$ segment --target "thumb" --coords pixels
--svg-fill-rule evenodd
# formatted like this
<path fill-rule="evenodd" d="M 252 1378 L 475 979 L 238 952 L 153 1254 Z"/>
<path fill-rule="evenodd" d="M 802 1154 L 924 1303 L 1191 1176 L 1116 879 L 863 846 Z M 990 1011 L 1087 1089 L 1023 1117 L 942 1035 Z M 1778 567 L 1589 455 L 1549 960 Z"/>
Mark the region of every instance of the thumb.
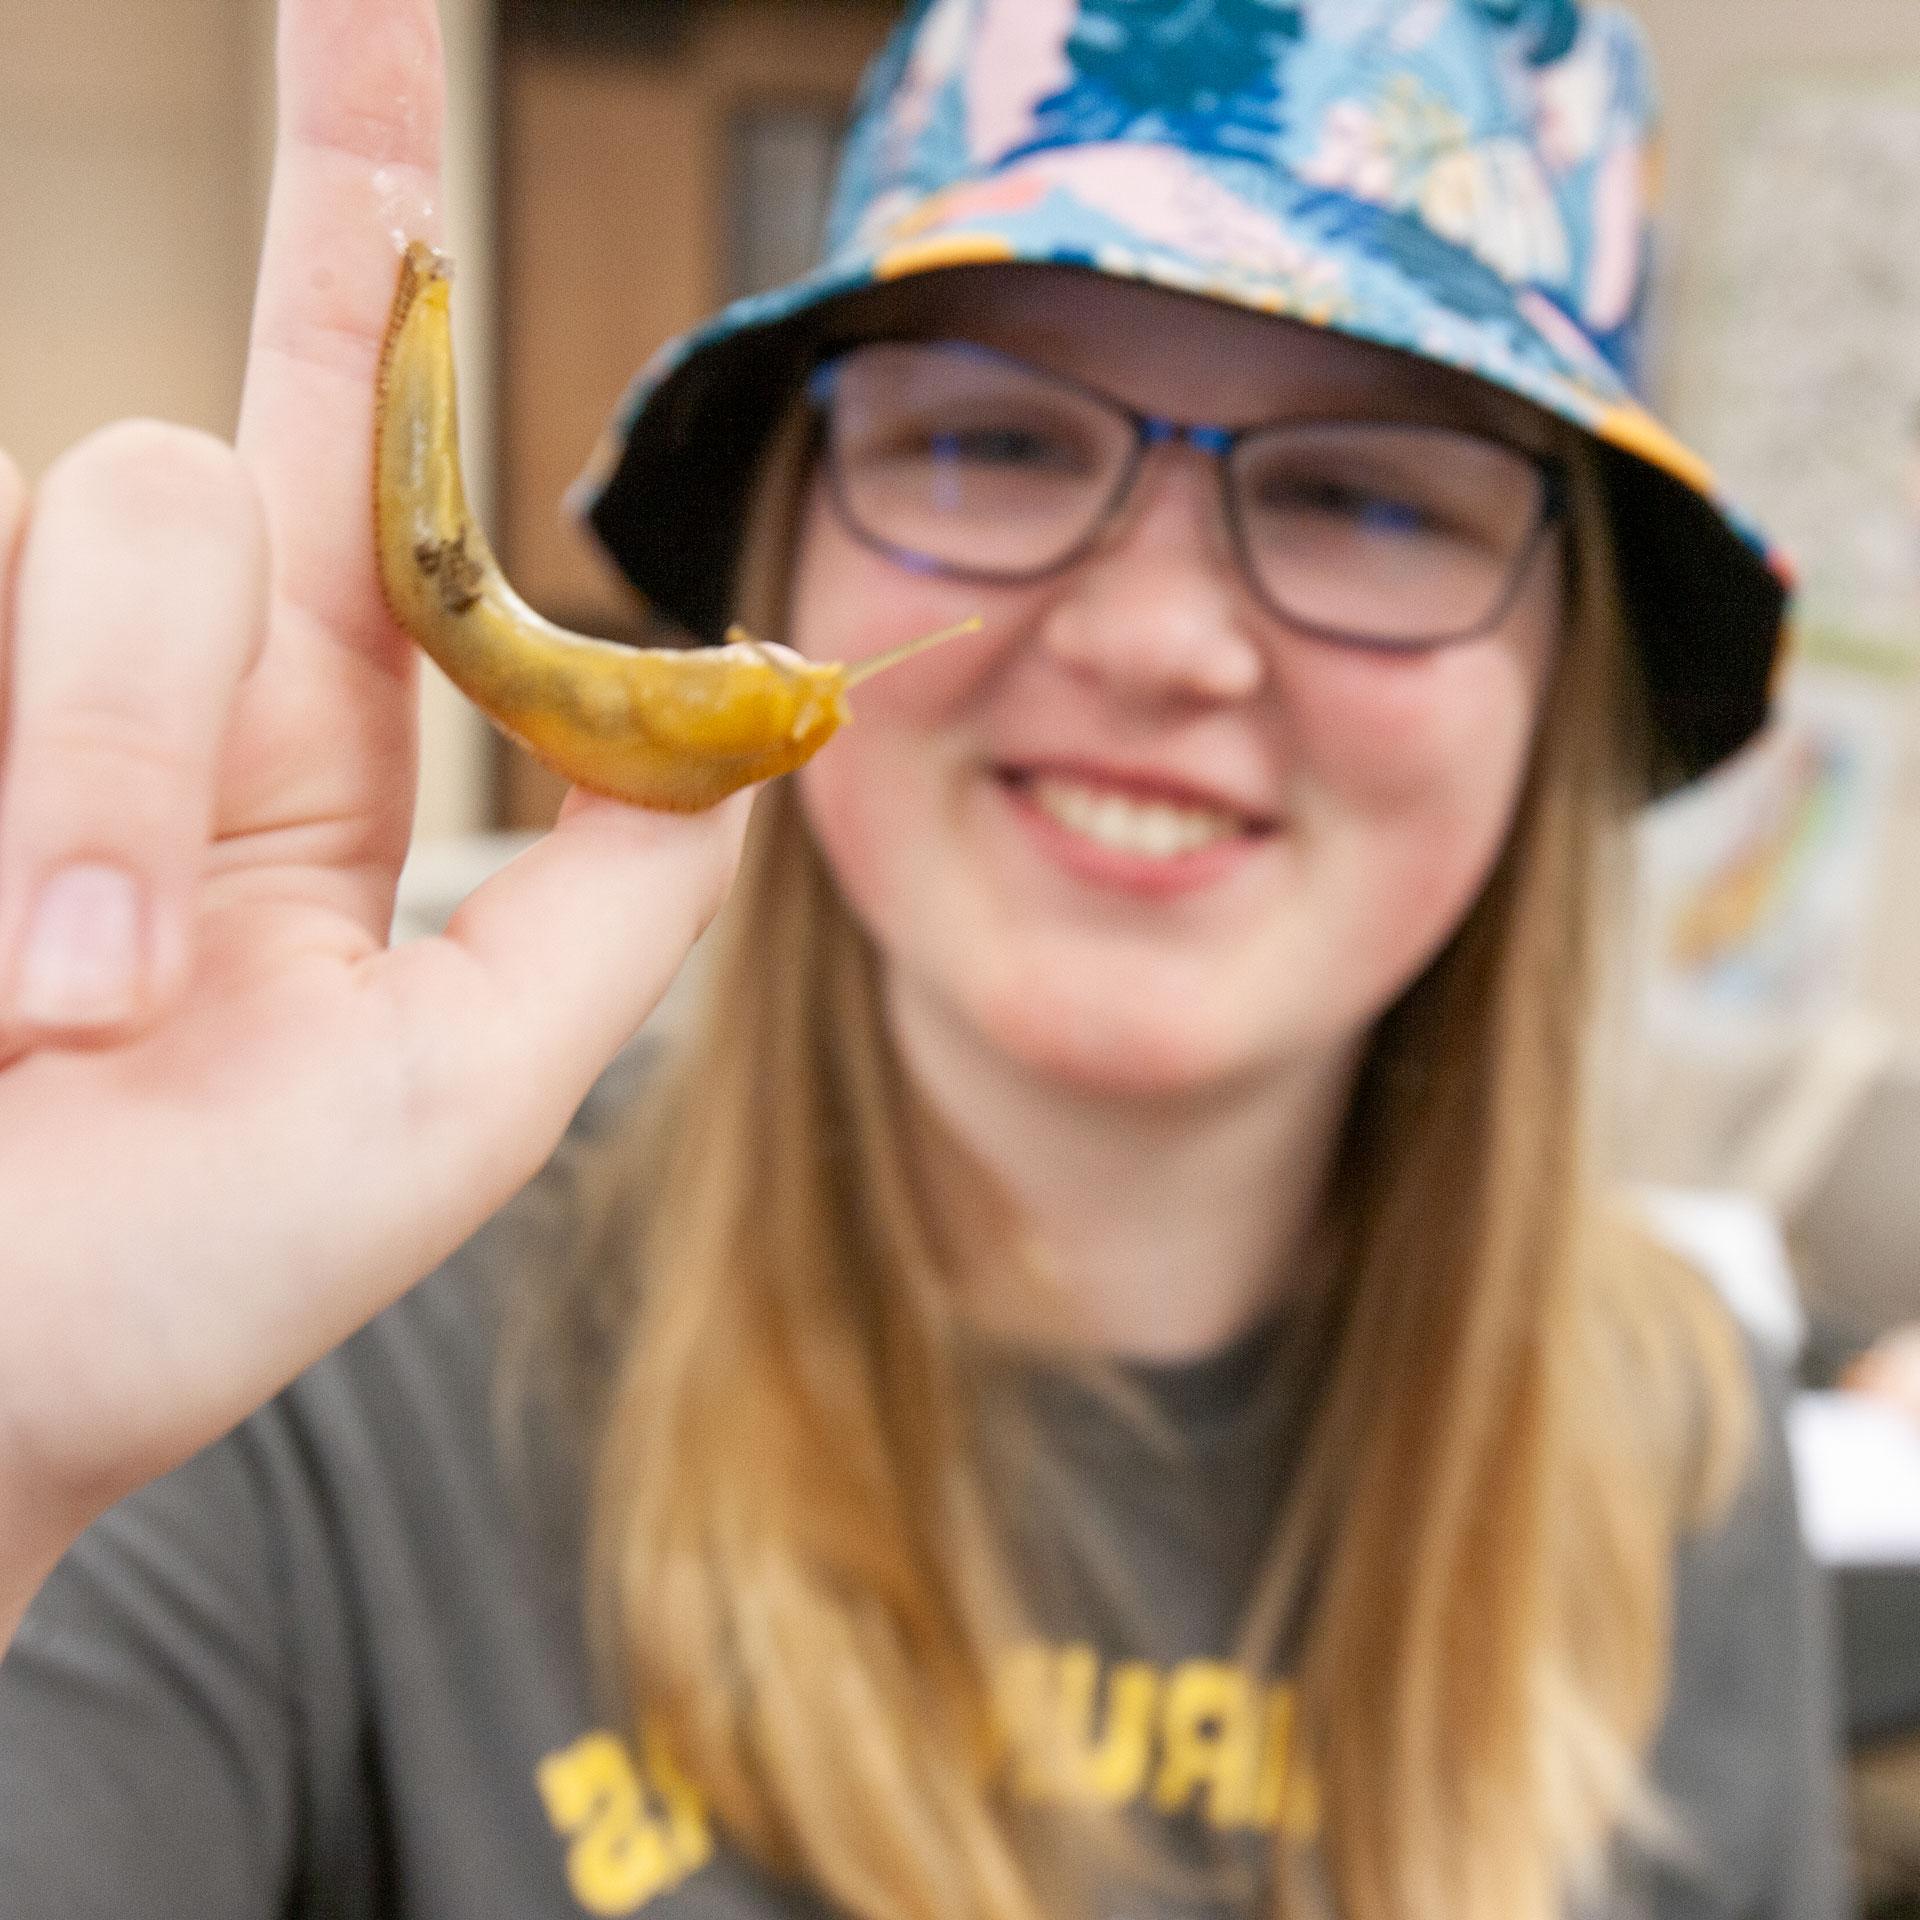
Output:
<path fill-rule="evenodd" d="M 554 829 L 477 889 L 452 916 L 444 935 L 473 961 L 488 985 L 485 1015 L 498 1025 L 481 1043 L 521 1100 L 554 1101 L 563 1120 L 657 1005 L 725 898 L 739 861 L 753 795 L 741 792 L 706 812 L 685 816 L 651 812 L 575 791 Z"/>

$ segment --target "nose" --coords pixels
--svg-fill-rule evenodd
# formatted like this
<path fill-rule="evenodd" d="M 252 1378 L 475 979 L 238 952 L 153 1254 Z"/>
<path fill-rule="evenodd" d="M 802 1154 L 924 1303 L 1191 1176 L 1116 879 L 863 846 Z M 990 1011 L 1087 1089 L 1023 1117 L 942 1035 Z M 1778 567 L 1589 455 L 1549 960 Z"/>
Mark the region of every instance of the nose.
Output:
<path fill-rule="evenodd" d="M 1159 445 L 1150 450 L 1123 509 L 1090 552 L 1064 575 L 1040 629 L 1043 647 L 1059 665 L 1131 701 L 1150 704 L 1218 704 L 1246 700 L 1264 685 L 1270 665 L 1228 540 L 1216 460 L 1191 446 Z"/>

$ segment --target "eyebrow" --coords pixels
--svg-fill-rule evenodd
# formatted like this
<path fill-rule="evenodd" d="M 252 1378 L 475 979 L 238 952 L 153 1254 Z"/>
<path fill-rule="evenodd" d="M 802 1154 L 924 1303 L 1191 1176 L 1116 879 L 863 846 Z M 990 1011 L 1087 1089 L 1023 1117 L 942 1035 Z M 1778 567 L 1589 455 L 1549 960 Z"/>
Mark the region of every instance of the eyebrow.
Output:
<path fill-rule="evenodd" d="M 1469 375 L 1461 374 L 1458 388 L 1448 382 L 1445 391 L 1437 391 L 1423 383 L 1391 381 L 1358 386 L 1340 396 L 1337 403 L 1342 413 L 1363 418 L 1396 418 L 1473 432 L 1543 457 L 1557 451 L 1548 420 L 1524 402 L 1507 403 L 1507 397 L 1491 390 L 1482 393 Z"/>

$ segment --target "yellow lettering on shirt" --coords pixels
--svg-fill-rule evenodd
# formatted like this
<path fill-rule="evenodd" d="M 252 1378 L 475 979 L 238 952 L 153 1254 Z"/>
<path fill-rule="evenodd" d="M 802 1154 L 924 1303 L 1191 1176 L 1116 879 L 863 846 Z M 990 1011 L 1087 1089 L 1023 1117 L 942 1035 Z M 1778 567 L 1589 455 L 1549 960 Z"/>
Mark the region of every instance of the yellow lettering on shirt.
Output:
<path fill-rule="evenodd" d="M 1102 1662 L 1091 1646 L 1077 1645 L 1061 1649 L 1057 1657 L 1056 1692 L 1065 1774 L 1076 1803 L 1118 1809 L 1136 1800 L 1147 1780 L 1160 1678 L 1145 1662 L 1131 1661 L 1114 1665 L 1106 1676 L 1105 1724 L 1095 1731 Z"/>
<path fill-rule="evenodd" d="M 1173 1669 L 1163 1697 L 1161 1766 L 1153 1789 L 1154 1805 L 1169 1813 L 1187 1808 L 1198 1794 L 1203 1815 L 1216 1830 L 1252 1825 L 1261 1732 L 1252 1683 L 1244 1670 L 1218 1662 L 1188 1661 Z"/>
<path fill-rule="evenodd" d="M 594 1732 L 541 1762 L 536 1780 L 552 1826 L 570 1844 L 566 1859 L 567 1884 L 584 1911 L 597 1916 L 628 1916 L 693 1872 L 711 1856 L 712 1840 L 703 1804 L 656 1732 L 647 1730 L 645 1770 L 636 1765 L 626 1744 L 610 1733 Z"/>
<path fill-rule="evenodd" d="M 1298 1841 L 1315 1837 L 1321 1816 L 1317 1785 L 1299 1750 L 1296 1692 L 1287 1684 L 1263 1684 L 1240 1666 L 1194 1659 L 1161 1669 L 1139 1660 L 1107 1662 L 1092 1645 L 1035 1643 L 1011 1648 L 996 1672 L 996 1709 L 1004 1773 L 1015 1795 L 1030 1804 L 1121 1811 L 1145 1804 L 1169 1816 L 1193 1812 L 1217 1830 L 1283 1831 Z M 715 1842 L 705 1798 L 684 1771 L 660 1727 L 642 1728 L 637 1760 L 630 1745 L 608 1732 L 592 1732 L 539 1763 L 536 1782 L 552 1828 L 567 1845 L 565 1871 L 573 1896 L 585 1912 L 608 1919 L 632 1915 L 700 1869 L 713 1857 Z"/>

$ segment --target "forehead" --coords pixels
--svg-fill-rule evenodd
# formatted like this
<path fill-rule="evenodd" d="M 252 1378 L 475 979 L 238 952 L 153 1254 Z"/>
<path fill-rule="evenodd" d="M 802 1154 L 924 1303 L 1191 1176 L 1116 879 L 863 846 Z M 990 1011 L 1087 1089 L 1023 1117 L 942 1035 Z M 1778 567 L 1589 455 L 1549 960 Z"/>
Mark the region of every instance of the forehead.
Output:
<path fill-rule="evenodd" d="M 1087 270 L 1036 265 L 948 269 L 896 282 L 851 306 L 834 333 L 836 342 L 881 334 L 971 339 L 1096 387 L 1142 411 L 1185 421 L 1230 424 L 1312 414 L 1435 420 L 1479 429 L 1545 452 L 1559 443 L 1559 423 L 1520 399 L 1463 373 L 1321 328 Z"/>

